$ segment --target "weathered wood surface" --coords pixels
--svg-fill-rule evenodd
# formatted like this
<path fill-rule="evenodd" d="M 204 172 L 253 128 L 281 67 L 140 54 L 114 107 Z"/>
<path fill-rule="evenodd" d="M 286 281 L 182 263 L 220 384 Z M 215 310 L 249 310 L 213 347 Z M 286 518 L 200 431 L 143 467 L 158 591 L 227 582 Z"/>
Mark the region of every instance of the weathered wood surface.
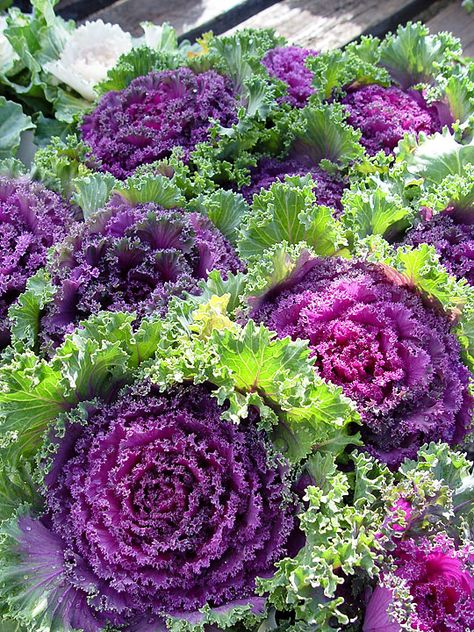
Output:
<path fill-rule="evenodd" d="M 60 0 L 57 7 L 61 15 L 79 20 L 101 18 L 106 21 L 119 23 L 123 28 L 136 34 L 140 33 L 139 22 L 149 20 L 156 23 L 167 21 L 173 24 L 180 35 L 193 38 L 202 32 L 211 29 L 217 34 L 248 26 L 257 27 L 272 27 L 295 43 L 322 49 L 343 45 L 365 33 L 373 33 L 381 35 L 412 18 L 420 18 L 427 22 L 433 32 L 450 31 L 462 39 L 465 53 L 474 57 L 474 14 L 469 15 L 462 7 L 460 0 L 352 0 L 176 0 L 66 0 Z M 29 3 L 24 0 L 15 0 L 15 4 L 27 11 Z"/>
<path fill-rule="evenodd" d="M 310 46 L 320 49 L 327 49 L 345 44 L 365 33 L 382 34 L 414 16 L 428 4 L 426 0 L 342 0 L 329 1 L 325 0 L 283 0 L 243 22 L 237 27 L 271 27 L 294 43 L 304 46 Z"/>
<path fill-rule="evenodd" d="M 409 19 L 430 4 L 431 0 L 281 0 L 174 0 L 118 0 L 110 4 L 110 0 L 62 0 L 58 6 L 65 17 L 81 18 L 80 12 L 87 4 L 92 8 L 88 19 L 101 19 L 120 24 L 123 28 L 137 34 L 141 31 L 138 23 L 147 20 L 157 23 L 168 21 L 176 28 L 179 34 L 194 37 L 211 28 L 216 34 L 247 26 L 258 27 L 272 27 L 298 44 L 315 46 L 324 49 L 344 44 L 364 33 L 384 34 L 388 30 Z"/>
<path fill-rule="evenodd" d="M 237 24 L 243 20 L 273 4 L 277 0 L 175 0 L 171 2 L 167 0 L 119 0 L 111 5 L 98 11 L 94 10 L 87 19 L 97 19 L 101 18 L 106 21 L 120 24 L 124 29 L 136 34 L 140 32 L 139 23 L 145 21 L 151 21 L 155 23 L 169 22 L 175 27 L 178 33 L 194 37 L 211 28 L 217 33 L 222 32 Z"/>
<path fill-rule="evenodd" d="M 460 38 L 463 44 L 464 53 L 470 56 L 474 56 L 474 12 L 469 15 L 461 5 L 461 1 L 457 0 L 439 11 L 435 16 L 427 21 L 428 26 L 432 32 L 448 31 Z"/>

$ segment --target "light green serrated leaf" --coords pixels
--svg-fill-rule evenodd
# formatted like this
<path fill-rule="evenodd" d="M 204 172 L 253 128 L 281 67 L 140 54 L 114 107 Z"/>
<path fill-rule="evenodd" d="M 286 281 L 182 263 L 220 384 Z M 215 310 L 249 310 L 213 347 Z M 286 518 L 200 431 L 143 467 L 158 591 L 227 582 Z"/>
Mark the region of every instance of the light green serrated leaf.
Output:
<path fill-rule="evenodd" d="M 72 183 L 74 190 L 71 201 L 82 209 L 84 219 L 88 219 L 94 213 L 105 206 L 111 195 L 112 191 L 117 185 L 116 179 L 110 174 L 97 172 L 93 174 L 87 175 L 74 179 Z"/>
<path fill-rule="evenodd" d="M 9 310 L 9 316 L 11 323 L 12 340 L 20 340 L 27 346 L 31 348 L 36 346 L 40 323 L 40 315 L 46 304 L 53 298 L 55 291 L 51 283 L 48 275 L 44 270 L 40 270 L 33 276 L 28 279 L 25 290 L 20 296 L 17 301 Z"/>
<path fill-rule="evenodd" d="M 132 204 L 141 204 L 149 202 L 153 202 L 165 208 L 173 208 L 183 206 L 185 201 L 180 189 L 171 179 L 159 174 L 143 173 L 138 175 L 134 175 L 130 177 L 122 183 L 117 182 L 115 186 L 114 191 L 118 193 Z"/>
<path fill-rule="evenodd" d="M 195 208 L 208 217 L 212 222 L 231 242 L 235 241 L 244 215 L 247 211 L 248 207 L 242 196 L 230 191 L 220 189 L 212 193 L 200 196 L 189 204 L 191 208 Z"/>
<path fill-rule="evenodd" d="M 447 33 L 429 35 L 429 30 L 426 26 L 419 22 L 398 27 L 396 33 L 385 38 L 380 46 L 380 62 L 390 73 L 393 78 L 404 89 L 422 83 L 433 83 L 437 74 L 449 68 L 449 62 L 452 57 L 462 54 L 460 43 L 455 37 Z"/>
<path fill-rule="evenodd" d="M 373 235 L 385 235 L 390 228 L 404 219 L 407 224 L 410 217 L 414 214 L 413 209 L 406 205 L 400 197 L 383 188 L 382 183 L 375 179 L 371 183 L 370 188 L 364 189 L 360 187 L 355 187 L 343 193 L 343 206 L 344 210 L 341 221 L 353 235 L 355 239 Z"/>
<path fill-rule="evenodd" d="M 276 182 L 268 190 L 264 190 L 258 195 L 254 196 L 253 205 L 243 220 L 238 247 L 241 256 L 246 259 L 258 258 L 267 249 L 282 242 L 297 244 L 304 241 L 319 255 L 331 255 L 345 245 L 342 228 L 334 218 L 331 208 L 317 205 L 313 188 L 315 184 L 309 176 L 303 178 L 287 176 L 284 183 Z"/>

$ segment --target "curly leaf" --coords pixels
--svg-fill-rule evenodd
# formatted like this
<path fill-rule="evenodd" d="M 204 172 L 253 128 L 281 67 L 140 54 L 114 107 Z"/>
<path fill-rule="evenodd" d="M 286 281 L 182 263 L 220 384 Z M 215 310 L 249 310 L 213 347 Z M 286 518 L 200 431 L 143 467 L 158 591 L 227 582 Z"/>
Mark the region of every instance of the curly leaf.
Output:
<path fill-rule="evenodd" d="M 359 141 L 361 133 L 346 123 L 346 113 L 343 107 L 336 103 L 319 107 L 309 106 L 302 110 L 296 128 L 295 152 L 308 155 L 315 164 L 322 162 L 322 166 L 330 166 L 346 167 L 363 156 L 365 151 Z"/>
<path fill-rule="evenodd" d="M 18 301 L 9 309 L 9 316 L 11 323 L 12 336 L 14 340 L 21 340 L 27 347 L 33 347 L 37 344 L 37 339 L 40 326 L 40 319 L 41 313 L 47 303 L 51 301 L 54 295 L 54 289 L 51 283 L 48 274 L 43 270 L 41 270 L 28 280 L 25 291 L 18 299 Z"/>
<path fill-rule="evenodd" d="M 286 176 L 285 183 L 276 182 L 267 190 L 254 197 L 252 208 L 244 218 L 238 248 L 242 257 L 248 259 L 260 256 L 268 248 L 283 241 L 292 244 L 296 244 L 304 240 L 318 255 L 331 255 L 345 243 L 340 224 L 334 219 L 330 208 L 317 205 L 313 189 L 315 184 L 309 176 L 303 178 Z"/>
<path fill-rule="evenodd" d="M 245 213 L 248 207 L 242 196 L 227 190 L 220 189 L 212 193 L 200 196 L 189 205 L 207 216 L 213 223 L 230 241 L 234 242 L 237 236 L 239 228 Z"/>
<path fill-rule="evenodd" d="M 382 183 L 377 177 L 370 182 L 370 187 L 363 188 L 358 186 L 344 192 L 343 197 L 344 212 L 341 218 L 342 224 L 346 226 L 356 238 L 363 238 L 369 235 L 386 235 L 387 231 L 396 224 L 409 219 L 413 214 L 413 210 L 404 204 L 403 200 L 397 195 L 384 188 Z"/>
<path fill-rule="evenodd" d="M 404 89 L 422 83 L 433 83 L 437 74 L 450 66 L 449 61 L 456 56 L 462 55 L 462 51 L 459 40 L 447 33 L 430 35 L 429 30 L 426 26 L 419 22 L 414 24 L 409 22 L 406 26 L 400 26 L 395 34 L 387 36 L 380 45 L 380 63 L 388 70 L 395 81 Z"/>

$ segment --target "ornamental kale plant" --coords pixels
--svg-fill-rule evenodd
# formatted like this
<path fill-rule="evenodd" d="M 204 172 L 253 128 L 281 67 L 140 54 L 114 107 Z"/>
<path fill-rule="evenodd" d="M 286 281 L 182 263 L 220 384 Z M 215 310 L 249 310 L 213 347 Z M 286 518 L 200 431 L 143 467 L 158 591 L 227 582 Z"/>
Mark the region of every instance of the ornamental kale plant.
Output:
<path fill-rule="evenodd" d="M 310 98 L 341 102 L 346 110 L 349 123 L 361 132 L 361 141 L 370 157 L 382 151 L 390 157 L 399 143 L 407 133 L 415 135 L 423 134 L 430 135 L 440 131 L 445 126 L 451 128 L 456 121 L 467 127 L 471 125 L 472 106 L 474 94 L 474 84 L 466 72 L 454 67 L 453 59 L 462 54 L 460 42 L 448 34 L 429 34 L 429 29 L 420 23 L 414 24 L 409 23 L 381 40 L 374 38 L 364 38 L 358 43 L 349 44 L 344 50 L 329 51 L 308 60 L 307 66 L 314 74 L 313 85 L 318 85 L 318 91 Z"/>
<path fill-rule="evenodd" d="M 413 156 L 405 161 L 406 151 L 402 152 L 400 166 L 401 172 L 389 185 L 400 188 L 400 182 L 419 174 L 421 184 L 411 202 L 416 212 L 412 213 L 410 225 L 400 240 L 407 244 L 414 245 L 425 243 L 432 245 L 436 250 L 442 263 L 451 274 L 460 279 L 466 279 L 471 286 L 474 282 L 473 266 L 474 230 L 474 186 L 473 182 L 474 168 L 474 155 L 472 155 L 472 144 L 460 145 L 451 135 L 443 134 L 418 144 L 410 152 Z"/>
<path fill-rule="evenodd" d="M 57 450 L 45 480 L 46 513 L 40 520 L 20 519 L 19 553 L 30 553 L 30 565 L 35 563 L 35 542 L 44 541 L 41 560 L 65 558 L 57 571 L 62 591 L 68 593 L 69 608 L 65 609 L 64 625 L 98 632 L 106 621 L 131 627 L 135 625 L 160 626 L 167 615 L 195 621 L 202 606 L 231 608 L 244 600 L 259 612 L 264 598 L 254 597 L 255 577 L 271 574 L 274 562 L 284 555 L 294 523 L 294 512 L 287 480 L 288 466 L 284 460 L 269 462 L 265 437 L 255 429 L 255 415 L 238 426 L 222 418 L 222 409 L 204 386 L 181 386 L 161 394 L 139 383 L 134 390 L 119 397 L 110 407 L 90 410 L 85 424 L 66 425 L 66 437 L 53 440 Z"/>
<path fill-rule="evenodd" d="M 314 91 L 314 87 L 312 86 L 313 74 L 305 65 L 306 59 L 310 56 L 316 56 L 318 52 L 311 49 L 306 49 L 295 46 L 284 46 L 275 48 L 268 51 L 263 58 L 262 62 L 270 75 L 284 82 L 287 87 L 287 94 L 279 100 L 284 103 L 288 103 L 294 107 L 304 107 L 308 99 Z"/>
<path fill-rule="evenodd" d="M 381 575 L 381 585 L 376 587 L 367 606 L 362 632 L 374 632 L 378 630 L 396 631 L 401 629 L 400 624 L 409 624 L 411 628 L 439 632 L 449 629 L 455 632 L 463 632 L 472 628 L 474 624 L 474 569 L 472 564 L 474 551 L 471 543 L 458 547 L 454 541 L 443 533 L 439 533 L 430 539 L 426 537 L 401 541 L 392 555 L 394 569 L 386 575 Z"/>
<path fill-rule="evenodd" d="M 427 104 L 422 94 L 414 90 L 404 91 L 395 86 L 386 87 L 372 84 L 348 90 L 347 94 L 341 101 L 347 110 L 349 123 L 361 131 L 361 142 L 371 157 L 381 150 L 388 154 L 392 152 L 406 133 L 418 134 L 422 132 L 429 135 L 440 131 L 442 126 L 436 106 Z"/>
<path fill-rule="evenodd" d="M 63 238 L 74 222 L 73 211 L 59 196 L 25 177 L 12 178 L 0 176 L 0 349 L 4 348 L 10 340 L 10 323 L 8 317 L 8 308 L 14 304 L 21 293 L 25 290 L 28 278 L 46 264 L 48 249 Z"/>
<path fill-rule="evenodd" d="M 103 169 L 122 179 L 132 174 L 138 166 L 168 157 L 174 147 L 181 147 L 185 161 L 198 143 L 210 140 L 209 131 L 214 119 L 226 128 L 237 121 L 237 98 L 230 81 L 213 70 L 197 73 L 188 68 L 177 69 L 151 73 L 133 80 L 128 87 L 120 92 L 109 92 L 102 97 L 94 111 L 85 117 L 81 128 L 84 141 L 90 145 L 94 156 L 102 162 Z"/>
<path fill-rule="evenodd" d="M 29 353 L 20 353 L 1 369 L 0 420 L 2 426 L 0 575 L 1 613 L 4 618 L 35 629 L 75 629 L 98 632 L 108 626 L 129 630 L 205 630 L 214 625 L 221 630 L 240 623 L 254 628 L 266 619 L 266 596 L 256 591 L 256 577 L 271 578 L 277 561 L 296 552 L 303 541 L 296 519 L 300 504 L 294 484 L 300 475 L 299 461 L 321 439 L 338 454 L 345 423 L 354 420 L 353 409 L 336 390 L 316 379 L 304 344 L 280 340 L 251 323 L 244 328 L 224 322 L 209 335 L 183 336 L 173 320 L 149 319 L 134 327 L 132 314 L 104 312 L 86 321 L 57 351 L 49 363 Z M 302 436 L 298 450 L 278 451 L 276 439 Z M 30 495 L 14 485 L 30 472 Z M 21 419 L 32 409 L 37 410 L 26 426 Z M 19 377 L 27 397 L 18 397 Z M 299 394 L 292 388 L 300 383 Z"/>
<path fill-rule="evenodd" d="M 48 266 L 54 297 L 44 308 L 41 320 L 40 337 L 44 346 L 55 345 L 83 319 L 102 310 L 135 312 L 139 318 L 156 312 L 164 314 L 170 297 L 186 292 L 197 292 L 199 280 L 206 279 L 209 271 L 218 270 L 225 276 L 230 272 L 238 272 L 243 267 L 230 243 L 208 219 L 199 213 L 187 212 L 180 208 L 166 209 L 154 203 L 133 204 L 116 194 L 103 210 L 72 230 L 70 235 L 58 246 Z"/>
<path fill-rule="evenodd" d="M 415 246 L 425 243 L 433 245 L 440 256 L 440 260 L 449 272 L 457 278 L 465 278 L 472 286 L 474 282 L 474 225 L 457 221 L 454 209 L 447 208 L 446 210 L 434 216 L 430 209 L 426 209 L 424 213 L 424 221 L 420 222 L 416 227 L 408 231 L 404 239 L 404 243 Z"/>
<path fill-rule="evenodd" d="M 469 372 L 461 360 L 459 343 L 451 331 L 451 324 L 447 316 L 427 305 L 408 282 L 385 267 L 360 260 L 347 260 L 334 257 L 303 260 L 288 277 L 270 286 L 259 296 L 249 315 L 258 322 L 262 322 L 281 337 L 308 340 L 317 371 L 327 380 L 342 387 L 345 394 L 357 402 L 363 425 L 362 438 L 368 451 L 393 467 L 397 467 L 405 457 L 412 458 L 425 441 L 441 440 L 453 445 L 458 444 L 471 428 L 474 401 L 469 392 Z"/>

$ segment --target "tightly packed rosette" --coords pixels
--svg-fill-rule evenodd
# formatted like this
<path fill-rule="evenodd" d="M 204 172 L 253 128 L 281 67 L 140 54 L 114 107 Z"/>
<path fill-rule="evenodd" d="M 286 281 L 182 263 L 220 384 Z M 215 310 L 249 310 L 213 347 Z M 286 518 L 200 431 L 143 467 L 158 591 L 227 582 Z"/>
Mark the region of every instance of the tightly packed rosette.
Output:
<path fill-rule="evenodd" d="M 447 317 L 424 305 L 422 299 L 403 278 L 391 278 L 390 272 L 377 264 L 330 257 L 303 261 L 294 273 L 278 286 L 269 288 L 259 299 L 259 305 L 249 313 L 258 322 L 262 322 L 281 337 L 288 336 L 293 339 L 308 339 L 317 369 L 325 379 L 342 387 L 345 394 L 358 403 L 363 425 L 362 437 L 367 450 L 385 462 L 396 467 L 406 457 L 413 458 L 422 444 L 432 440 L 441 440 L 456 446 L 470 430 L 474 406 L 474 401 L 469 392 L 469 372 L 462 362 L 460 346 L 451 330 L 451 323 Z"/>
<path fill-rule="evenodd" d="M 93 112 L 85 117 L 81 129 L 83 139 L 90 147 L 95 157 L 116 177 L 123 178 L 132 174 L 137 167 L 169 156 L 173 148 L 178 147 L 184 151 L 184 160 L 189 160 L 189 155 L 199 143 L 210 140 L 211 121 L 216 121 L 225 128 L 237 122 L 237 98 L 229 79 L 212 70 L 196 73 L 187 67 L 178 69 L 151 73 L 133 80 L 128 87 L 120 92 L 109 92 L 102 97 Z"/>
<path fill-rule="evenodd" d="M 29 278 L 46 264 L 48 249 L 63 238 L 74 222 L 74 214 L 72 208 L 57 195 L 40 184 L 22 176 L 14 178 L 2 176 L 0 180 L 0 222 L 2 229 L 0 233 L 0 350 L 9 343 L 11 323 L 8 318 L 8 311 L 25 289 Z"/>
<path fill-rule="evenodd" d="M 134 328 L 134 316 L 121 313 L 102 313 L 84 322 L 47 363 L 31 353 L 17 353 L 2 367 L 0 405 L 2 444 L 1 480 L 10 500 L 1 506 L 2 530 L 0 585 L 3 616 L 35 629 L 77 629 L 94 632 L 110 626 L 128 630 L 207 629 L 208 624 L 222 630 L 241 621 L 253 627 L 268 616 L 267 594 L 259 585 L 273 576 L 278 561 L 295 552 L 305 541 L 296 519 L 301 509 L 301 462 L 317 442 L 325 440 L 329 454 L 341 451 L 340 435 L 356 416 L 352 406 L 337 390 L 315 377 L 304 344 L 280 340 L 252 324 L 242 329 L 225 319 L 216 327 L 213 310 L 204 307 L 195 319 L 198 332 L 188 336 L 178 335 L 175 321 L 149 320 Z M 16 497 L 17 482 L 31 480 Z M 37 411 L 24 423 L 32 407 Z"/>
<path fill-rule="evenodd" d="M 101 185 L 108 183 L 108 178 L 95 180 L 84 177 L 84 196 L 75 198 L 89 217 L 69 230 L 68 234 L 51 249 L 48 260 L 41 261 L 44 267 L 32 278 L 11 315 L 16 339 L 49 353 L 84 319 L 102 310 L 134 313 L 138 319 L 156 314 L 165 314 L 171 297 L 200 293 L 199 283 L 213 270 L 219 271 L 224 278 L 245 268 L 229 238 L 233 233 L 232 224 L 238 216 L 241 200 L 232 194 L 222 196 L 215 194 L 201 200 L 201 210 L 191 210 L 178 186 L 165 176 L 148 176 L 130 178 L 117 189 L 99 191 Z M 213 216 L 213 205 L 219 204 L 219 217 Z M 91 213 L 87 203 L 101 207 Z M 212 218 L 225 230 L 225 234 L 213 223 Z M 221 211 L 224 202 L 228 206 L 226 214 Z M 95 195 L 86 195 L 89 188 L 94 190 Z"/>
<path fill-rule="evenodd" d="M 382 150 L 387 154 L 392 152 L 406 133 L 418 133 L 433 134 L 441 130 L 441 121 L 437 110 L 434 105 L 429 106 L 421 94 L 416 91 L 404 91 L 395 86 L 386 87 L 374 84 L 352 89 L 341 101 L 348 112 L 348 122 L 354 127 L 362 132 L 361 142 L 371 156 Z"/>
<path fill-rule="evenodd" d="M 401 629 L 400 623 L 406 623 L 407 617 L 396 611 L 396 593 L 401 584 L 407 587 L 410 598 L 411 612 L 409 616 L 409 623 L 413 629 L 423 629 L 438 632 L 447 629 L 459 632 L 470 629 L 474 624 L 474 600 L 472 596 L 474 588 L 474 574 L 472 566 L 474 550 L 471 544 L 457 547 L 455 541 L 441 533 L 430 539 L 426 537 L 407 539 L 399 543 L 392 556 L 395 568 L 387 577 L 382 576 L 381 585 L 376 587 L 367 606 L 363 628 L 363 632 L 373 632 L 387 630 L 397 631 Z M 389 587 L 393 582 L 393 589 Z"/>
<path fill-rule="evenodd" d="M 301 48 L 296 46 L 284 46 L 271 49 L 266 53 L 262 60 L 262 64 L 266 67 L 270 75 L 280 80 L 287 85 L 287 94 L 280 99 L 284 102 L 286 102 L 295 107 L 304 107 L 304 106 L 315 89 L 312 84 L 313 78 L 313 74 L 305 65 L 307 58 L 317 56 L 318 52 L 314 50 Z"/>

